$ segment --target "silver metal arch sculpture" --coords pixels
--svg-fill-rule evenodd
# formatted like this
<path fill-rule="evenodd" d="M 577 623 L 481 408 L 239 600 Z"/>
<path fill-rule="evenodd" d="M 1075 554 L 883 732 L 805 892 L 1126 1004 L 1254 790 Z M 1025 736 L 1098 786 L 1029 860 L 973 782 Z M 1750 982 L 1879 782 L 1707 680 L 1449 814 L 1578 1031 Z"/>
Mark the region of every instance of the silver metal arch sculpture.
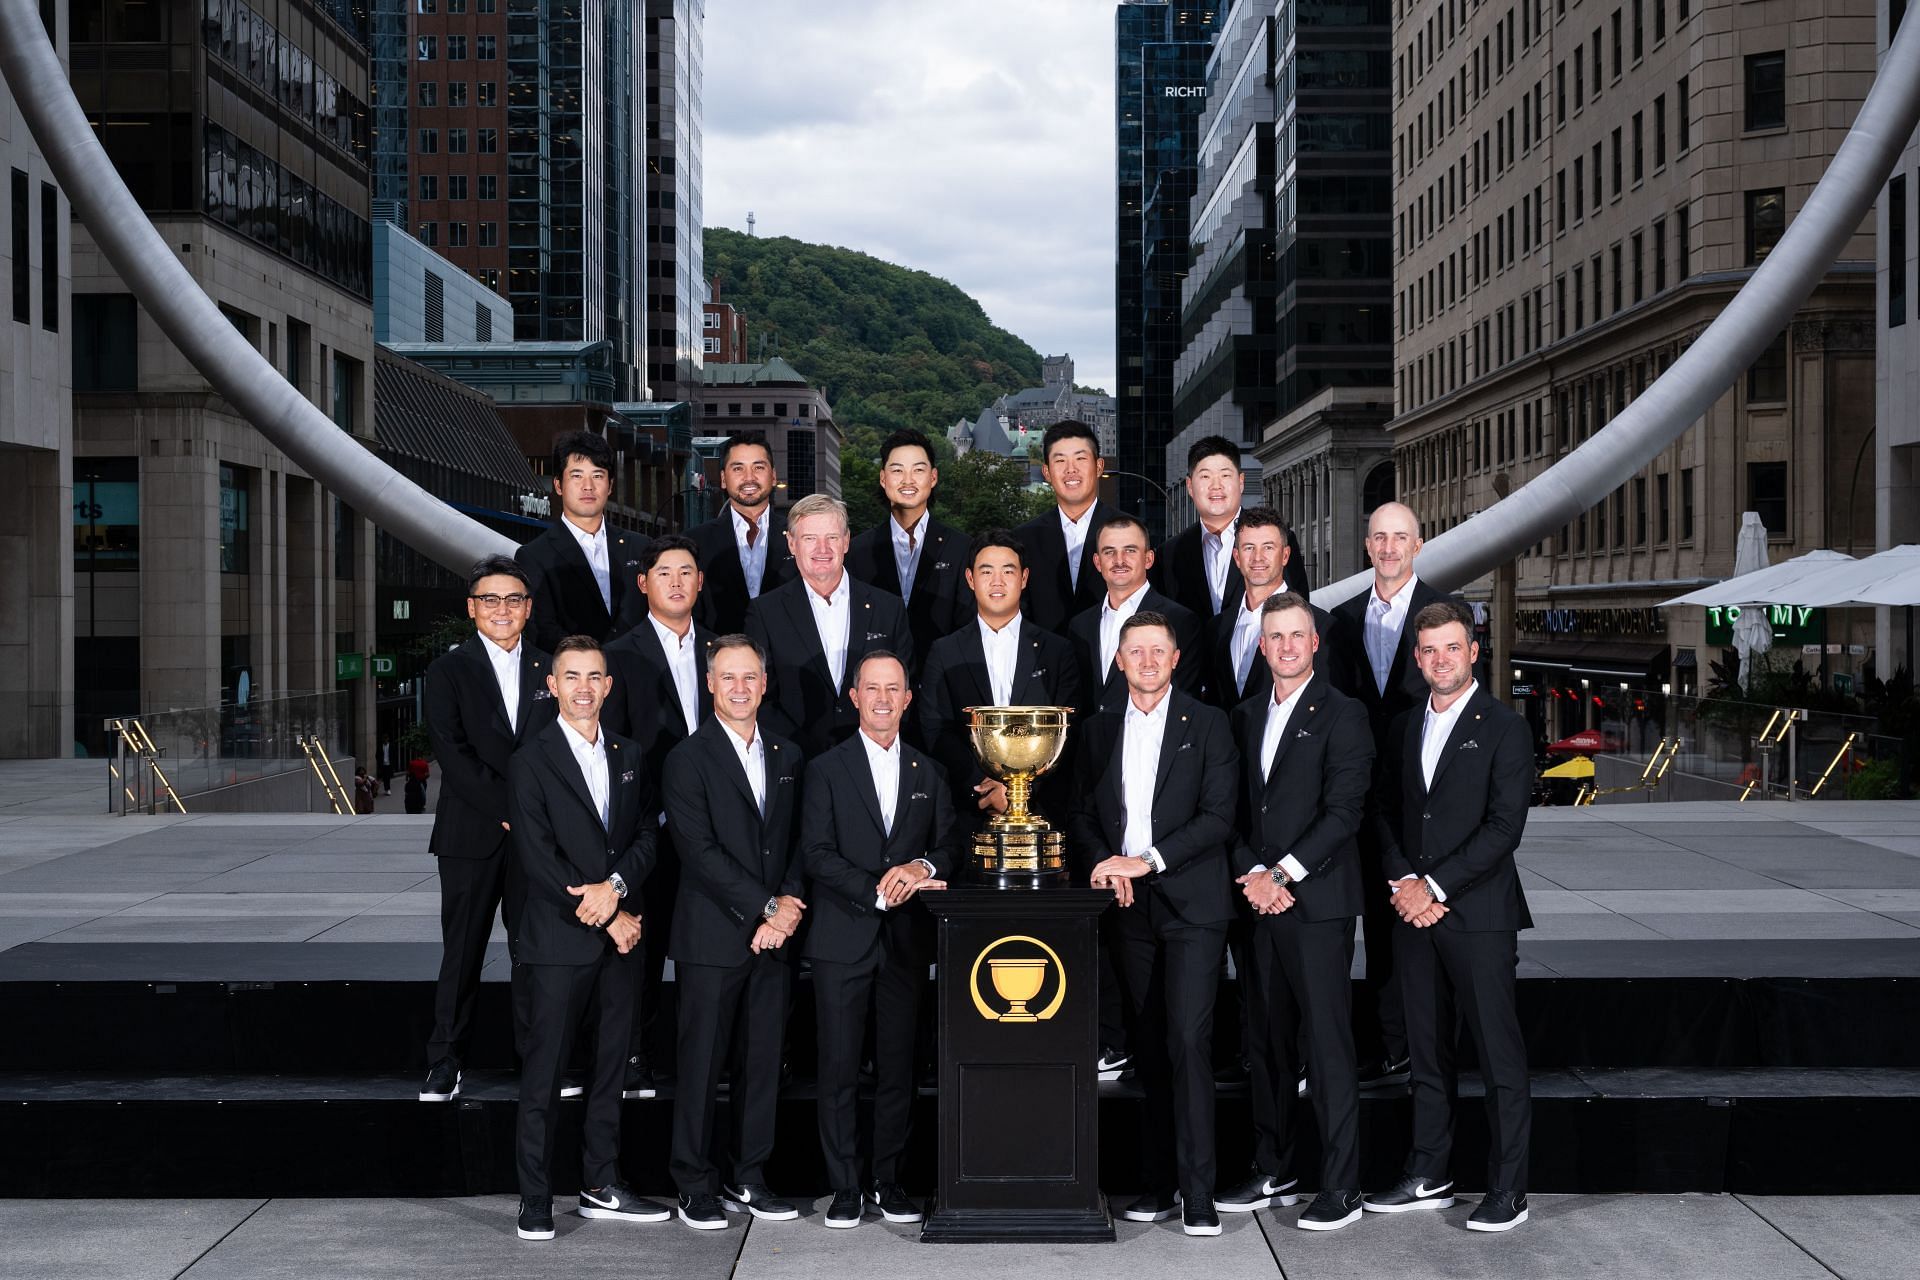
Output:
<path fill-rule="evenodd" d="M 460 575 L 484 554 L 513 554 L 515 543 L 445 504 L 368 451 L 363 443 L 338 427 L 275 370 L 225 318 L 179 261 L 120 179 L 83 114 L 31 0 L 0 0 L 0 67 L 20 111 L 79 216 L 129 288 L 170 339 L 228 402 L 278 449 L 357 510 L 403 542 Z"/>
<path fill-rule="evenodd" d="M 1920 23 L 1908 23 L 1888 52 L 1851 130 L 1821 180 L 1774 250 L 1720 316 L 1644 394 L 1585 443 L 1518 491 L 1428 544 L 1420 560 L 1421 575 L 1442 588 L 1458 587 L 1520 553 L 1592 505 L 1588 495 L 1609 493 L 1683 433 L 1737 378 L 1799 308 L 1865 217 L 1920 119 Z M 279 449 L 395 537 L 457 572 L 487 552 L 511 553 L 512 542 L 458 513 L 374 457 L 295 391 L 225 320 L 169 250 L 115 172 L 82 113 L 31 0 L 0 0 L 0 69 L 53 171 L 101 248 L 142 304 L 212 385 Z M 1313 600 L 1327 608 L 1364 590 L 1370 575 L 1362 572 L 1317 590 Z"/>

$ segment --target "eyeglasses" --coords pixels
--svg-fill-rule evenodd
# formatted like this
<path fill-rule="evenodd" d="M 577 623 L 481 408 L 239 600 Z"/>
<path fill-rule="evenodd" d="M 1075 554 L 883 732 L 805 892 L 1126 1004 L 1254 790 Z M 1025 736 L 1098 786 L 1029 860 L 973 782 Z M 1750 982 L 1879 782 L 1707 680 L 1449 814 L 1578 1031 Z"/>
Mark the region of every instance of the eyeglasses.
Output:
<path fill-rule="evenodd" d="M 531 596 L 521 593 L 513 593 L 504 595 L 490 593 L 469 595 L 469 599 L 476 602 L 486 609 L 497 609 L 503 604 L 512 609 L 519 609 L 529 604 Z"/>

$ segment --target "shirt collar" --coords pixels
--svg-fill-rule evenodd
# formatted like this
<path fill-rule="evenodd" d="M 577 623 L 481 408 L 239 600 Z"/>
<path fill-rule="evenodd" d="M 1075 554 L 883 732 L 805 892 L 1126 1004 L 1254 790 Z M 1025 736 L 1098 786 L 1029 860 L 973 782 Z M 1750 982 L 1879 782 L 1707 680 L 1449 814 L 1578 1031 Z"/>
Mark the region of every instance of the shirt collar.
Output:
<path fill-rule="evenodd" d="M 690 622 L 685 636 L 677 635 L 656 616 L 649 611 L 648 619 L 669 655 L 673 655 L 683 651 L 690 645 L 695 635 L 695 628 Z"/>
<path fill-rule="evenodd" d="M 1445 721 L 1457 718 L 1477 689 L 1477 680 L 1470 680 L 1468 686 L 1445 712 L 1433 709 L 1431 691 L 1426 702 L 1426 718 L 1429 725 L 1436 721 Z"/>
<path fill-rule="evenodd" d="M 597 727 L 595 740 L 591 743 L 563 716 L 556 720 L 569 737 L 569 745 L 576 754 L 584 754 L 603 755 L 606 738 L 604 729 Z"/>
<path fill-rule="evenodd" d="M 1089 505 L 1077 521 L 1068 517 L 1064 510 L 1056 504 L 1056 511 L 1064 533 L 1078 532 L 1082 537 L 1089 531 L 1091 518 L 1098 502 Z"/>
<path fill-rule="evenodd" d="M 1203 543 L 1209 538 L 1215 538 L 1223 548 L 1231 548 L 1236 531 L 1240 513 L 1236 512 L 1217 535 L 1201 522 L 1200 529 Z"/>
<path fill-rule="evenodd" d="M 1377 580 L 1370 586 L 1369 592 L 1371 601 L 1386 606 L 1389 612 L 1403 608 L 1410 603 L 1412 590 L 1418 581 L 1417 574 L 1410 574 L 1406 584 L 1388 600 L 1379 596 Z"/>
<path fill-rule="evenodd" d="M 1311 682 L 1311 677 L 1307 682 L 1303 683 L 1284 699 L 1278 697 L 1278 685 L 1274 687 L 1273 709 L 1287 709 L 1290 715 L 1292 709 Z"/>
<path fill-rule="evenodd" d="M 1141 712 L 1129 694 L 1125 719 L 1127 724 L 1145 723 L 1151 725 L 1164 725 L 1168 708 L 1172 700 L 1172 690 L 1168 689 L 1162 696 L 1158 704 L 1152 712 Z"/>
<path fill-rule="evenodd" d="M 743 538 L 749 523 L 736 507 L 729 503 L 728 508 L 737 538 Z M 768 531 L 771 511 L 771 504 L 763 508 L 758 518 L 752 522 L 758 529 L 763 539 Z"/>
<path fill-rule="evenodd" d="M 897 762 L 900 757 L 900 739 L 897 734 L 891 746 L 883 748 L 864 731 L 860 730 L 859 734 L 870 761 L 878 762 L 884 760 Z"/>
<path fill-rule="evenodd" d="M 607 536 L 607 524 L 604 516 L 597 531 L 590 534 L 562 514 L 561 523 L 584 549 L 589 549 L 597 545 L 604 544 Z"/>
<path fill-rule="evenodd" d="M 520 646 L 523 637 L 517 637 L 512 648 L 503 648 L 485 635 L 479 635 L 490 659 L 497 664 L 512 659 L 517 659 L 521 651 Z"/>
<path fill-rule="evenodd" d="M 1123 620 L 1130 617 L 1138 611 L 1149 587 L 1148 583 L 1143 580 L 1126 600 L 1116 607 L 1111 603 L 1111 593 L 1104 594 L 1102 600 L 1102 617 L 1117 617 Z"/>
<path fill-rule="evenodd" d="M 977 623 L 984 643 L 993 644 L 1017 640 L 1024 612 L 1017 611 L 1006 625 L 997 631 L 989 625 L 983 616 L 977 616 Z"/>
<path fill-rule="evenodd" d="M 917 546 L 924 544 L 926 529 L 930 520 L 930 510 L 924 512 L 917 522 L 909 527 L 902 527 L 896 519 L 888 517 L 893 542 L 898 545 L 904 545 L 910 528 Z"/>
<path fill-rule="evenodd" d="M 839 581 L 833 590 L 823 599 L 810 583 L 803 585 L 810 599 L 817 607 L 823 604 L 827 606 L 837 606 L 845 603 L 850 595 L 850 576 L 843 567 Z"/>

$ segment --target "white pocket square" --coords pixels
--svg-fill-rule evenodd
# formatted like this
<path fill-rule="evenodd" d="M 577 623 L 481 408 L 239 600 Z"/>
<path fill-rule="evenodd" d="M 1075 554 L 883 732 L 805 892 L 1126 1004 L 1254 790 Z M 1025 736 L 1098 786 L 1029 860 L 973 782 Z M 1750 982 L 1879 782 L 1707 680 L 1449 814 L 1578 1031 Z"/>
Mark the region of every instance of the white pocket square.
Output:
<path fill-rule="evenodd" d="M 1309 738 L 1313 736 L 1310 730 L 1301 729 L 1296 732 L 1296 739 L 1303 738 Z"/>
<path fill-rule="evenodd" d="M 921 792 L 913 792 L 910 796 L 910 801 L 915 800 L 925 800 L 930 798 L 929 793 Z"/>
<path fill-rule="evenodd" d="M 636 771 L 628 770 L 622 773 L 620 779 L 621 783 L 630 783 L 636 779 Z"/>
<path fill-rule="evenodd" d="M 1478 744 L 1476 740 L 1466 740 L 1457 748 L 1461 751 L 1478 749 Z"/>
<path fill-rule="evenodd" d="M 532 697 L 535 701 L 552 698 L 555 695 L 549 690 L 542 689 L 534 691 Z"/>
<path fill-rule="evenodd" d="M 865 636 L 867 641 L 873 641 L 879 639 L 883 639 L 887 638 L 887 633 L 881 632 L 867 632 Z"/>
<path fill-rule="evenodd" d="M 1180 744 L 1179 750 L 1190 750 L 1194 743 L 1188 742 Z"/>

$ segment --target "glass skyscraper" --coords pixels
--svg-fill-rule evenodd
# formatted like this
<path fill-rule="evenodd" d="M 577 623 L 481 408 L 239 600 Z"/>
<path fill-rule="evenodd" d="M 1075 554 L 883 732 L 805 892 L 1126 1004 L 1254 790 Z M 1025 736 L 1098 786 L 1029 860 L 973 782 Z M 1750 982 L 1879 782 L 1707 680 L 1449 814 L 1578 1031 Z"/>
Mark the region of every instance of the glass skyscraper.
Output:
<path fill-rule="evenodd" d="M 689 401 L 698 398 L 703 362 L 702 315 L 709 288 L 704 273 L 702 186 L 702 81 L 704 0 L 646 0 L 645 178 L 646 370 L 652 400 Z"/>

